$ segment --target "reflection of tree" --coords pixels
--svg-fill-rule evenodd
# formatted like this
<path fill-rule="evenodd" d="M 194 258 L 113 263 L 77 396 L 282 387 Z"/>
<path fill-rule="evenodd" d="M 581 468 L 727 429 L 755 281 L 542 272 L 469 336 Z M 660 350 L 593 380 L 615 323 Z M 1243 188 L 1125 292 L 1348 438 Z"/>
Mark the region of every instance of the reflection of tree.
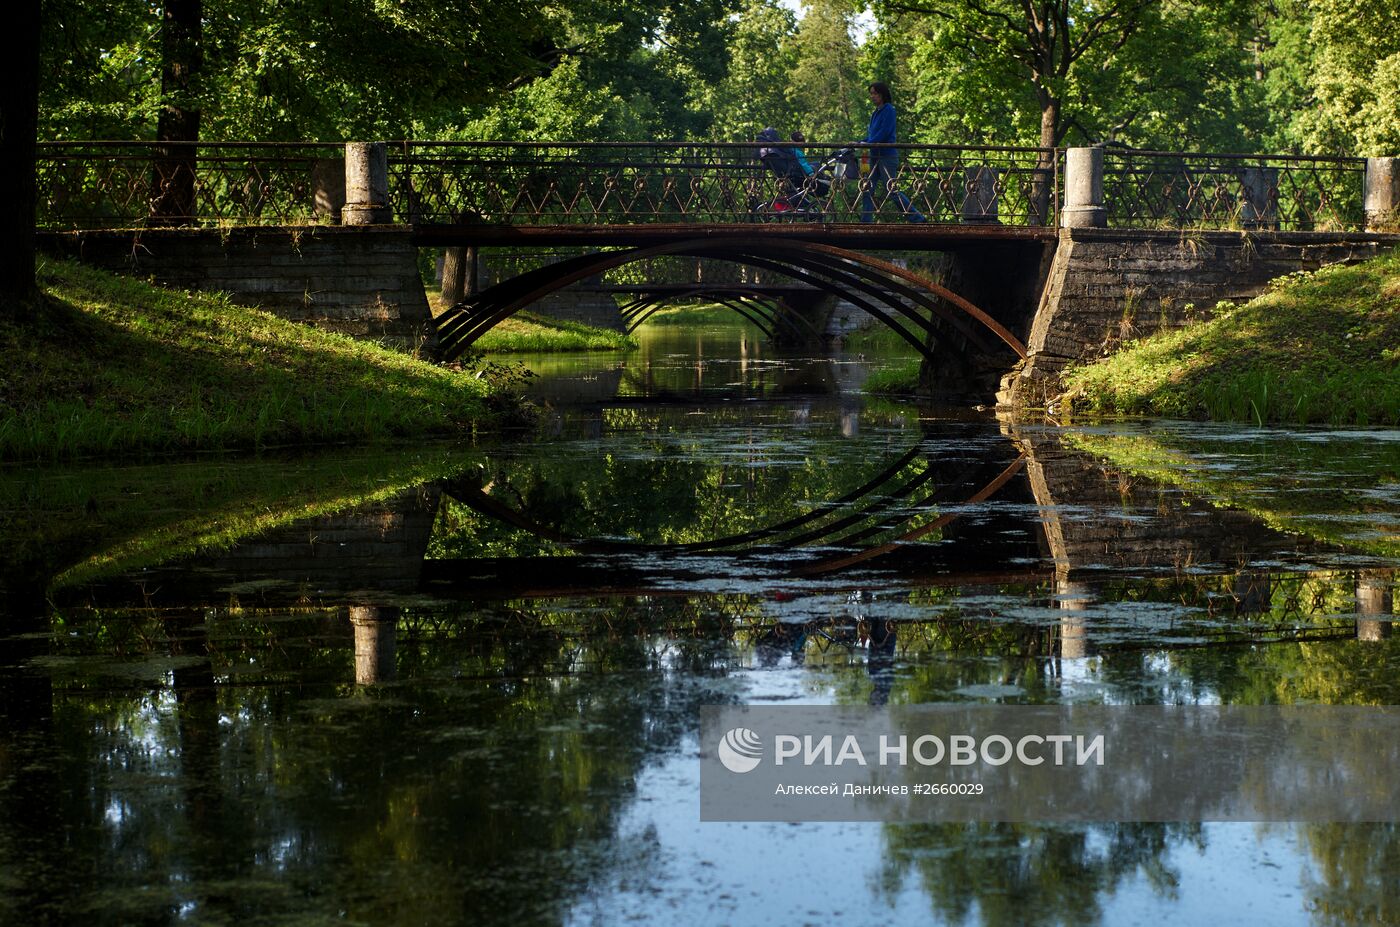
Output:
<path fill-rule="evenodd" d="M 690 724 L 705 688 L 675 684 L 675 672 L 713 672 L 715 654 L 697 628 L 695 643 L 653 644 L 656 621 L 685 621 L 642 606 L 588 628 L 573 609 L 534 609 L 535 635 L 493 617 L 432 624 L 406 611 L 398 641 L 401 682 L 359 691 L 353 687 L 351 626 L 342 613 L 138 619 L 153 643 L 148 652 L 83 657 L 76 643 L 57 678 L 52 738 L 62 762 L 42 766 L 49 803 L 24 840 L 0 839 L 0 865 L 18 867 L 17 854 L 46 844 L 63 849 L 21 869 L 36 895 L 51 897 L 59 920 L 74 920 L 80 907 L 95 905 L 114 923 L 166 922 L 175 909 L 196 920 L 245 922 L 300 911 L 367 922 L 442 923 L 510 917 L 529 922 L 557 922 L 575 890 L 620 854 L 632 865 L 647 858 L 640 847 L 609 848 L 616 819 L 642 766 Z M 171 666 L 164 689 L 120 683 Z M 20 770 L 0 765 L 0 797 L 12 793 Z M 95 619 L 103 627 L 134 616 L 112 613 Z M 65 626 L 81 636 L 88 628 L 73 614 Z M 100 626 L 91 640 L 112 640 Z"/>
<path fill-rule="evenodd" d="M 1101 918 L 1100 898 L 1140 874 L 1157 893 L 1173 896 L 1179 876 L 1162 860 L 1172 845 L 1201 844 L 1200 825 L 1148 823 L 1125 823 L 1094 825 L 1059 825 L 1020 823 L 886 825 L 883 887 L 893 894 L 908 874 L 916 875 L 940 922 L 964 923 L 975 910 L 984 927 L 1092 924 Z"/>
<path fill-rule="evenodd" d="M 1310 850 L 1318 878 L 1305 875 L 1304 888 L 1315 924 L 1324 927 L 1400 924 L 1400 825 L 1393 823 L 1370 823 L 1350 824 L 1333 823 L 1299 825 L 1300 837 Z"/>
<path fill-rule="evenodd" d="M 815 429 L 795 436 L 739 427 L 732 431 L 694 433 L 660 415 L 611 425 L 628 429 L 624 439 L 608 455 L 544 444 L 493 459 L 489 466 L 464 476 L 496 502 L 557 535 L 586 540 L 608 538 L 658 544 L 698 543 L 742 534 L 806 516 L 874 478 L 908 447 L 891 448 L 880 434 L 854 441 Z M 429 554 L 436 557 L 533 555 L 559 552 L 559 545 L 476 515 L 462 504 L 447 503 Z M 873 498 L 898 491 L 913 480 L 921 481 L 896 503 L 912 506 L 938 486 L 925 457 L 937 452 L 932 448 L 882 485 Z M 843 531 L 867 531 L 891 517 L 889 512 L 851 521 Z M 900 511 L 901 523 L 910 523 L 911 514 Z"/>

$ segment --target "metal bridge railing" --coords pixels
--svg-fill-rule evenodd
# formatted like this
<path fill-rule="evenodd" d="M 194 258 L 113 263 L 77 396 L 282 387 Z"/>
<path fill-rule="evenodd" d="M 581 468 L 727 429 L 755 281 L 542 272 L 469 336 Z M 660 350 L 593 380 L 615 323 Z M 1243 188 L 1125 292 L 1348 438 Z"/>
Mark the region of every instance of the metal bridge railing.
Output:
<path fill-rule="evenodd" d="M 1200 154 L 1110 149 L 1104 151 L 1104 204 L 1109 228 L 1260 229 L 1303 231 L 1341 231 L 1363 228 L 1363 185 L 1366 163 L 1363 158 L 1334 158 L 1273 155 Z"/>
<path fill-rule="evenodd" d="M 334 190 L 344 190 L 344 145 L 331 143 L 171 143 L 82 141 L 41 143 L 36 151 L 37 217 L 40 228 L 122 228 L 149 225 L 208 227 L 297 224 L 328 221 L 336 207 Z"/>
<path fill-rule="evenodd" d="M 838 145 L 805 145 L 807 161 L 820 168 L 816 177 L 797 182 L 761 162 L 757 143 L 590 143 L 390 142 L 386 191 L 394 221 L 424 226 L 495 224 L 514 226 L 672 224 L 859 223 L 868 209 L 878 224 L 908 221 L 895 190 L 932 225 L 1055 227 L 1064 195 L 1060 151 L 1034 148 L 898 145 L 899 166 L 892 183 L 872 182 L 854 160 L 832 164 Z M 162 226 L 221 227 L 335 222 L 345 194 L 345 146 L 338 143 L 169 143 L 89 141 L 42 143 L 37 150 L 38 225 L 51 229 Z M 1363 228 L 1364 159 L 1159 152 L 1104 148 L 1102 208 L 1109 228 L 1348 230 Z"/>
<path fill-rule="evenodd" d="M 859 169 L 859 148 L 854 160 L 832 161 L 843 146 L 807 145 L 802 148 L 817 174 L 800 182 L 779 174 L 760 160 L 757 144 L 408 142 L 391 145 L 388 164 L 391 205 L 397 218 L 419 225 L 493 224 L 540 225 L 672 223 L 860 222 L 867 208 L 874 222 L 906 221 L 893 191 L 904 194 L 927 221 L 940 224 L 996 223 L 1021 226 L 1054 225 L 1056 197 L 1056 160 L 1051 149 L 906 145 L 877 147 L 897 149 L 900 163 L 892 184 L 874 182 Z"/>

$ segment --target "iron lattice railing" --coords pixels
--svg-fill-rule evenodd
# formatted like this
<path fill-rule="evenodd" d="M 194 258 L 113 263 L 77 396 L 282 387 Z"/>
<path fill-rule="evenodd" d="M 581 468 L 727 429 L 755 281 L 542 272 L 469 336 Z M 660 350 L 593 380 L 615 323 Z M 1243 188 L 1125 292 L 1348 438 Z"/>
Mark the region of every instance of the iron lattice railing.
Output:
<path fill-rule="evenodd" d="M 891 184 L 871 181 L 859 168 L 860 147 L 853 158 L 838 159 L 839 146 L 809 145 L 803 150 L 816 173 L 799 182 L 760 161 L 756 144 L 404 142 L 391 146 L 389 161 L 391 206 L 397 219 L 419 225 L 497 224 L 539 225 L 679 223 L 859 222 L 865 212 L 876 222 L 899 222 L 909 219 L 894 193 L 906 195 L 917 213 L 934 224 L 1054 225 L 1057 194 L 1056 160 L 1051 149 L 905 145 L 876 147 L 897 150 L 900 164 Z"/>
<path fill-rule="evenodd" d="M 38 225 L 45 228 L 122 228 L 148 225 L 193 226 L 279 225 L 331 221 L 344 187 L 344 146 L 332 143 L 159 143 L 90 141 L 41 143 L 38 147 L 36 169 Z"/>
<path fill-rule="evenodd" d="M 1258 229 L 1305 231 L 1338 231 L 1362 228 L 1365 159 L 1266 155 L 1198 154 L 1106 149 L 1104 159 L 1104 197 L 1108 226 L 1117 228 Z"/>
<path fill-rule="evenodd" d="M 859 222 L 868 210 L 876 223 L 908 220 L 896 190 L 929 222 L 944 225 L 1054 226 L 1060 200 L 1060 157 L 1051 149 L 901 145 L 893 183 L 873 182 L 852 160 L 837 161 L 838 146 L 808 145 L 804 151 L 818 173 L 799 183 L 760 162 L 756 144 L 391 142 L 388 191 L 395 221 L 424 225 L 613 225 L 659 223 Z M 44 228 L 116 228 L 154 225 L 206 227 L 334 222 L 344 196 L 344 148 L 338 143 L 171 143 L 94 141 L 41 143 L 37 155 L 38 222 Z M 1364 159 L 1181 153 L 1106 149 L 1103 193 L 1108 225 L 1116 228 L 1347 230 L 1362 228 Z"/>

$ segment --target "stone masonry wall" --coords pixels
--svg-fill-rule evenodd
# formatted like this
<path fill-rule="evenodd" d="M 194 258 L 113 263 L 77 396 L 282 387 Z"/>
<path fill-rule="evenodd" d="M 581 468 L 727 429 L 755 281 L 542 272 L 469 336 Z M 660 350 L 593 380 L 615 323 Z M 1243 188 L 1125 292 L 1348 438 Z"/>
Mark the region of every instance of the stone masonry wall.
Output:
<path fill-rule="evenodd" d="M 113 271 L 148 276 L 163 284 L 190 289 L 227 292 L 237 302 L 265 309 L 283 317 L 353 334 L 413 335 L 425 331 L 431 317 L 417 264 L 417 251 L 407 229 L 308 226 L 303 228 L 244 228 L 225 230 L 157 229 L 40 234 L 40 247 Z"/>
<path fill-rule="evenodd" d="M 1004 379 L 998 402 L 1005 405 L 1038 404 L 1056 392 L 1059 374 L 1071 361 L 1090 360 L 1113 352 L 1123 341 L 1209 317 L 1222 299 L 1241 303 L 1262 293 L 1270 281 L 1288 273 L 1365 260 L 1400 241 L 1400 236 L 1363 233 L 1339 233 L 1130 231 L 1117 229 L 1077 228 L 1063 229 L 1027 342 L 1029 358 Z"/>
<path fill-rule="evenodd" d="M 568 288 L 537 301 L 526 308 L 529 312 L 550 318 L 581 323 L 599 328 L 622 331 L 623 323 L 617 300 L 612 293 L 589 289 L 583 285 Z"/>

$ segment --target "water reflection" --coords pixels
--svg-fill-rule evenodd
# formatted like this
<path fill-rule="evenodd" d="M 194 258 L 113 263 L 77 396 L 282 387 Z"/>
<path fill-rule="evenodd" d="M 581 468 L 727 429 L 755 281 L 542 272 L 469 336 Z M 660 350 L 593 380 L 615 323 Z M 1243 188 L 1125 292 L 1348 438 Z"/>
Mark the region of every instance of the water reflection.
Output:
<path fill-rule="evenodd" d="M 1400 510 L 1393 446 L 1367 436 L 1271 436 L 1266 451 L 1223 430 L 1157 428 L 1146 450 L 1136 426 L 1094 431 L 940 419 L 909 407 L 813 394 L 790 402 L 596 405 L 552 413 L 536 442 L 373 456 L 15 475 L 0 483 L 12 544 L 0 669 L 0 921 L 134 924 L 347 921 L 366 923 L 843 923 L 1114 924 L 1134 921 L 1351 924 L 1392 923 L 1400 898 L 1400 840 L 1394 826 L 1056 825 L 702 825 L 697 821 L 697 709 L 719 701 L 894 705 L 936 702 L 1163 704 L 1400 703 L 1392 541 Z M 1184 458 L 1201 462 L 1210 479 L 1183 485 L 1171 467 Z"/>

